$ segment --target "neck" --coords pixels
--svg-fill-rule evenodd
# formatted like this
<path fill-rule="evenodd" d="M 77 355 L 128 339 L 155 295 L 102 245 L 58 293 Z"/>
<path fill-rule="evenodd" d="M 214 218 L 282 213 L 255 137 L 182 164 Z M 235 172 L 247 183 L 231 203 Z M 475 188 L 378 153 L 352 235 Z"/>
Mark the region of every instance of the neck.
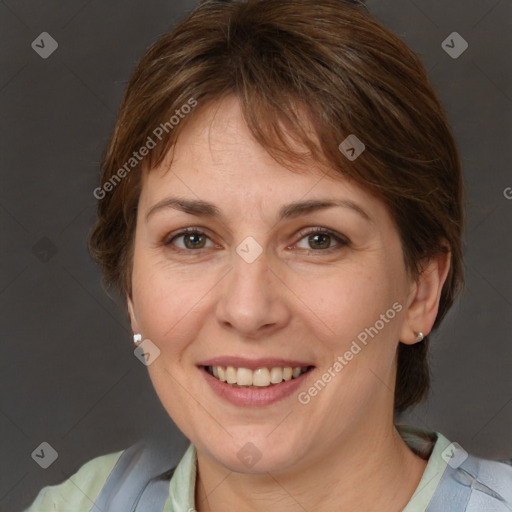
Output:
<path fill-rule="evenodd" d="M 198 468 L 195 494 L 196 512 L 220 512 L 225 510 L 228 502 L 231 509 L 243 512 L 266 511 L 277 503 L 281 512 L 304 510 L 319 512 L 364 510 L 368 512 L 394 512 L 404 509 L 418 485 L 426 466 L 427 462 L 413 453 L 400 436 L 391 419 L 386 427 L 368 434 L 368 429 L 362 428 L 347 438 L 338 441 L 321 455 L 309 461 L 302 467 L 291 470 L 260 475 L 235 473 L 215 464 L 198 452 Z"/>

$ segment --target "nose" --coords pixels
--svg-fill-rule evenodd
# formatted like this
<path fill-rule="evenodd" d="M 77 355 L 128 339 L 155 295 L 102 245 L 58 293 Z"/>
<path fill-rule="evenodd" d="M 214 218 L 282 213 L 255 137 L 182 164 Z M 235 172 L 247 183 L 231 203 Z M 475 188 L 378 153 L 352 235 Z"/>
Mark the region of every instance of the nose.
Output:
<path fill-rule="evenodd" d="M 245 338 L 256 339 L 263 337 L 267 337 L 285 326 L 290 320 L 290 310 L 286 300 L 287 288 L 277 274 L 269 265 L 264 251 L 256 260 L 249 263 L 237 254 L 234 255 L 233 267 L 226 277 L 217 306 L 216 312 L 218 321 L 224 329 L 228 329 Z"/>

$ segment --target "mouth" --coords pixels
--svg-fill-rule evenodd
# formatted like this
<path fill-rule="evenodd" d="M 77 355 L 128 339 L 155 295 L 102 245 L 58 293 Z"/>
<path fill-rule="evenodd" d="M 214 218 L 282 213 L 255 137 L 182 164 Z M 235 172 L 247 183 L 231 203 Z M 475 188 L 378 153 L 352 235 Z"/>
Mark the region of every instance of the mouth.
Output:
<path fill-rule="evenodd" d="M 305 385 L 310 373 L 315 371 L 316 367 L 308 361 L 276 358 L 250 358 L 226 355 L 217 357 L 199 362 L 197 366 L 211 390 L 222 399 L 238 407 L 259 407 L 270 406 L 291 397 L 300 387 Z"/>
<path fill-rule="evenodd" d="M 258 389 L 271 388 L 285 382 L 297 379 L 315 368 L 314 366 L 280 366 L 260 367 L 253 370 L 249 368 L 241 367 L 218 365 L 204 365 L 200 367 L 214 378 L 221 382 L 229 385 L 235 388 Z"/>

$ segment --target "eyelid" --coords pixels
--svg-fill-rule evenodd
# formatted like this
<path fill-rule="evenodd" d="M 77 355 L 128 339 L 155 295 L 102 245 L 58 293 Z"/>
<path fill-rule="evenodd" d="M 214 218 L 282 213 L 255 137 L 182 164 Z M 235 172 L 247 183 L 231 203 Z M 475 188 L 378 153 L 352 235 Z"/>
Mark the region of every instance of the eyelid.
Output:
<path fill-rule="evenodd" d="M 335 246 L 324 249 L 300 249 L 309 253 L 315 253 L 319 254 L 324 253 L 329 253 L 347 246 L 350 245 L 350 240 L 345 236 L 331 229 L 319 226 L 308 226 L 310 227 L 303 228 L 294 235 L 294 239 L 298 237 L 298 240 L 288 247 L 293 247 L 303 239 L 312 234 L 320 233 L 321 234 L 325 234 L 335 239 L 337 243 Z M 193 227 L 183 228 L 175 232 L 165 236 L 162 240 L 162 245 L 167 246 L 171 246 L 174 240 L 188 234 L 197 234 L 206 236 L 208 240 L 218 247 L 218 244 L 215 243 L 209 235 L 207 229 L 200 227 Z M 192 249 L 184 249 L 175 247 L 172 249 L 176 252 L 199 253 L 203 250 L 210 249 L 212 248 L 201 248 L 196 250 Z"/>
<path fill-rule="evenodd" d="M 350 240 L 345 236 L 331 229 L 318 226 L 304 228 L 298 232 L 296 236 L 300 237 L 295 244 L 301 241 L 301 240 L 309 235 L 318 233 L 327 235 L 335 239 L 338 245 L 321 250 L 309 249 L 302 249 L 310 253 L 328 253 L 334 250 L 350 245 Z"/>
<path fill-rule="evenodd" d="M 177 231 L 164 236 L 162 239 L 161 244 L 165 246 L 171 246 L 174 240 L 188 234 L 196 234 L 203 235 L 215 245 L 218 245 L 213 242 L 212 237 L 208 234 L 208 230 L 204 228 L 191 226 L 192 227 L 183 228 Z M 189 252 L 200 252 L 200 250 L 197 251 L 178 248 L 175 248 L 176 251 Z"/>

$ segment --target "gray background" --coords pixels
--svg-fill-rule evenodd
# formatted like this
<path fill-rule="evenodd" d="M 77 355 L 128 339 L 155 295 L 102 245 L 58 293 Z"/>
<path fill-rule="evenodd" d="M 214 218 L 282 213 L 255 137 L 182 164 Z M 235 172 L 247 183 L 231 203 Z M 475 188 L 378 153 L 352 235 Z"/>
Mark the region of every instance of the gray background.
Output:
<path fill-rule="evenodd" d="M 122 91 L 135 65 L 149 44 L 177 23 L 196 3 L 192 1 L 99 0 L 30 2 L 26 0 L 12 0 L 0 2 L 1 52 L 0 100 L 2 105 L 0 218 L 1 228 L 0 312 L 2 329 L 1 396 L 2 472 L 0 476 L 0 510 L 13 511 L 30 504 L 41 487 L 63 481 L 94 456 L 123 449 L 149 432 L 175 429 L 153 391 L 145 367 L 134 357 L 128 318 L 118 299 L 108 297 L 100 286 L 100 274 L 87 253 L 86 236 L 94 220 L 95 202 L 92 193 L 99 180 L 98 160 L 113 126 Z M 492 458 L 512 458 L 512 350 L 511 346 L 512 280 L 510 271 L 512 203 L 503 192 L 512 185 L 510 166 L 512 129 L 511 40 L 512 1 L 508 0 L 370 0 L 367 5 L 380 19 L 406 41 L 421 58 L 445 106 L 462 154 L 468 195 L 468 225 L 465 250 L 467 286 L 463 299 L 453 307 L 440 332 L 432 338 L 433 387 L 429 400 L 406 415 L 405 420 L 437 430 L 475 454 Z M 458 31 L 470 46 L 457 60 L 450 57 L 440 45 L 451 32 Z M 33 40 L 46 30 L 60 45 L 50 57 L 44 60 L 30 47 Z M 30 456 L 44 440 L 58 451 L 58 459 L 45 471 Z"/>

